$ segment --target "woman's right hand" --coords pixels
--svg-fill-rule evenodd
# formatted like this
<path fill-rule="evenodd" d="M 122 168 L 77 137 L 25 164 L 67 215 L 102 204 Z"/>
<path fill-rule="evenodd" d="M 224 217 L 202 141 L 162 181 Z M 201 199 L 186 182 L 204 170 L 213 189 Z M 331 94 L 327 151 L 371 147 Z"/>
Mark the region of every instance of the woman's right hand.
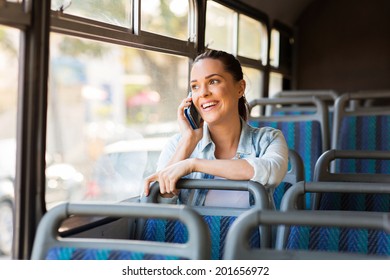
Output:
<path fill-rule="evenodd" d="M 203 136 L 203 120 L 201 120 L 200 126 L 199 128 L 194 130 L 191 126 L 185 115 L 184 110 L 191 105 L 192 97 L 186 97 L 186 98 L 182 100 L 178 107 L 177 113 L 177 117 L 179 125 L 180 132 L 182 136 L 183 137 L 188 139 L 197 140 L 194 142 L 198 143 Z"/>

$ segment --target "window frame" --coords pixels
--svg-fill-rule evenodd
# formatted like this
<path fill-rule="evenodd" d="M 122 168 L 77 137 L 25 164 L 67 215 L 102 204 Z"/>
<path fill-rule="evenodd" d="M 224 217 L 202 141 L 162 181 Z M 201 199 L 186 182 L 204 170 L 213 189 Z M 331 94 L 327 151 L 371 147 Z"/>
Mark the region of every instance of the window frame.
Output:
<path fill-rule="evenodd" d="M 291 59 L 292 59 L 291 63 L 290 68 L 286 67 L 281 59 L 281 52 L 283 48 L 281 47 L 282 41 L 282 39 L 279 40 L 279 58 L 278 56 L 279 63 L 278 67 L 276 67 L 272 65 L 270 65 L 270 73 L 276 73 L 282 75 L 283 79 L 282 85 L 282 89 L 285 90 L 291 89 L 293 81 L 292 82 L 293 76 L 293 67 L 294 51 L 294 47 L 293 43 L 294 40 L 293 31 L 282 23 L 278 21 L 275 21 L 272 26 L 271 30 L 276 29 L 279 33 L 280 39 L 282 36 L 290 39 L 288 40 L 293 40 L 290 44 L 291 46 Z"/>
<path fill-rule="evenodd" d="M 261 11 L 257 11 L 243 3 L 232 0 L 204 0 L 206 5 L 208 1 L 213 1 L 219 4 L 235 11 L 237 15 L 235 19 L 234 32 L 235 39 L 234 53 L 233 53 L 240 62 L 242 66 L 255 69 L 261 71 L 263 75 L 262 81 L 263 79 L 262 91 L 258 97 L 268 96 L 269 62 L 270 36 L 270 28 L 269 19 L 267 15 Z M 258 60 L 238 55 L 238 49 L 239 27 L 239 16 L 240 14 L 244 15 L 262 23 L 265 27 L 267 35 L 267 42 L 266 51 L 267 55 L 265 63 L 260 59 Z M 201 35 L 205 36 L 205 32 Z M 203 38 L 203 42 L 205 42 L 205 38 Z"/>

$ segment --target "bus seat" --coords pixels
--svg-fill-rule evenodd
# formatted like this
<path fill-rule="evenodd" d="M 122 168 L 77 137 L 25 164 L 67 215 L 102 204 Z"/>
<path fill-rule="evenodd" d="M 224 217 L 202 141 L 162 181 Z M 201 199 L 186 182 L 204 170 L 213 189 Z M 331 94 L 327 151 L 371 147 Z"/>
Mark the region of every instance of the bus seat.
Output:
<path fill-rule="evenodd" d="M 52 208 L 44 215 L 39 224 L 34 242 L 31 259 L 35 260 L 44 259 L 78 259 L 82 260 L 99 259 L 210 259 L 209 251 L 210 243 L 209 233 L 207 227 L 198 213 L 191 209 L 183 205 L 150 205 L 135 203 L 62 203 Z M 179 219 L 186 227 L 189 233 L 187 242 L 183 244 L 178 244 L 125 239 L 113 239 L 98 237 L 61 237 L 58 230 L 62 222 L 68 218 L 75 215 L 80 216 L 123 218 L 135 217 L 150 218 Z"/>
<path fill-rule="evenodd" d="M 313 90 L 307 89 L 309 90 L 283 90 L 276 93 L 273 97 L 277 98 L 292 97 L 310 97 L 315 96 L 325 101 L 330 103 L 331 106 L 334 101 L 335 101 L 340 94 L 336 91 L 332 90 L 325 90 L 327 89 L 321 90 Z"/>
<path fill-rule="evenodd" d="M 288 171 L 280 184 L 274 189 L 273 197 L 275 205 L 275 209 L 278 210 L 280 209 L 280 203 L 284 194 L 287 190 L 291 186 L 296 183 L 304 180 L 304 167 L 301 156 L 295 151 L 289 148 L 289 162 Z"/>
<path fill-rule="evenodd" d="M 322 259 L 332 260 L 337 259 L 389 259 L 390 247 L 390 213 L 376 213 L 360 212 L 356 216 L 356 212 L 336 211 L 294 210 L 285 212 L 277 211 L 266 211 L 258 209 L 253 209 L 238 217 L 227 236 L 228 247 L 225 251 L 224 259 L 228 260 L 239 259 L 247 260 L 252 259 L 303 259 L 307 260 Z M 250 248 L 247 244 L 248 233 L 254 227 L 265 224 L 276 225 L 284 225 L 295 229 L 287 243 L 272 249 L 266 248 Z M 367 239 L 359 239 L 360 232 L 365 232 Z M 372 232 L 378 232 L 377 236 Z"/>
<path fill-rule="evenodd" d="M 220 211 L 215 211 L 214 213 L 210 213 L 214 211 L 201 211 L 203 219 L 209 228 L 211 241 L 211 259 L 217 260 L 222 258 L 222 254 L 224 250 L 226 235 L 231 225 L 242 211 L 237 211 L 237 215 L 226 216 L 226 212 L 231 209 L 221 209 Z M 141 236 L 141 240 L 157 241 L 164 242 L 185 243 L 188 237 L 188 233 L 179 221 L 171 221 L 166 223 L 156 219 L 147 219 Z M 260 243 L 259 231 L 254 231 L 252 235 L 250 243 L 252 247 L 260 247 Z"/>
<path fill-rule="evenodd" d="M 368 100 L 366 99 L 382 101 L 390 99 L 390 92 L 377 92 L 371 93 L 359 92 L 357 93 L 346 93 L 339 96 L 336 100 L 331 146 L 332 149 L 341 150 L 375 150 L 390 151 L 390 106 L 385 106 L 381 107 L 377 106 L 373 107 L 357 107 L 351 108 L 350 104 L 355 101 Z M 371 163 L 366 166 L 373 169 L 376 163 Z M 337 167 L 341 168 L 342 166 Z"/>
<path fill-rule="evenodd" d="M 333 90 L 283 90 L 276 93 L 272 98 L 280 98 L 287 97 L 285 98 L 298 97 L 310 97 L 314 96 L 319 98 L 324 102 L 328 109 L 328 117 L 329 131 L 329 135 L 331 135 L 333 122 L 334 107 L 335 101 L 340 94 L 340 93 Z M 292 106 L 288 106 L 276 107 L 274 106 L 270 108 L 270 112 L 267 114 L 286 114 L 284 115 L 301 114 L 299 113 L 307 114 L 316 110 L 315 106 L 307 106 L 303 107 L 298 104 Z"/>
<path fill-rule="evenodd" d="M 390 151 L 344 150 L 334 150 L 332 149 L 324 153 L 319 159 L 316 164 L 314 177 L 314 181 L 343 182 L 367 182 L 390 183 Z M 360 209 L 370 211 L 379 211 L 384 212 L 389 210 L 388 205 L 390 202 L 390 198 L 389 194 L 360 194 L 338 193 L 314 193 L 314 209 L 333 209 L 337 210 L 342 209 Z M 337 169 L 333 172 L 331 166 L 336 162 L 341 163 L 345 168 Z M 374 168 L 368 168 L 366 164 L 370 164 Z"/>
<path fill-rule="evenodd" d="M 250 209 L 244 208 L 216 207 L 199 206 L 189 206 L 200 214 L 207 225 L 209 229 L 211 242 L 211 259 L 221 259 L 225 246 L 225 239 L 231 225 L 237 217 Z M 269 209 L 269 199 L 264 187 L 258 183 L 250 181 L 239 181 L 215 179 L 181 179 L 177 184 L 177 189 L 205 189 L 228 190 L 235 190 L 248 191 L 253 195 L 254 201 L 254 208 Z M 148 234 L 153 241 L 156 237 L 155 232 L 168 232 L 166 225 L 148 220 L 143 221 L 139 221 L 139 228 L 137 238 L 141 238 L 145 233 L 152 232 L 152 234 Z M 265 247 L 270 247 L 272 242 L 271 229 L 267 226 L 253 232 L 251 239 L 251 246 L 256 247 L 262 246 Z M 150 195 L 142 200 L 145 203 L 157 203 L 157 196 L 159 193 L 158 181 L 151 186 Z M 164 242 L 170 242 L 172 235 L 163 234 Z M 174 224 L 174 228 L 181 226 Z"/>
<path fill-rule="evenodd" d="M 290 211 L 296 209 L 300 209 L 298 203 L 301 197 L 309 193 L 321 194 L 321 200 L 316 209 L 323 211 L 349 211 L 372 212 L 390 212 L 390 186 L 388 183 L 366 182 L 300 182 L 291 186 L 284 196 L 281 203 L 281 211 Z M 280 244 L 285 244 L 288 234 L 289 229 L 283 226 L 279 226 L 277 230 L 276 246 L 280 247 Z"/>
<path fill-rule="evenodd" d="M 293 250 L 308 250 L 331 251 L 346 252 L 390 256 L 390 236 L 388 232 L 378 230 L 355 228 L 346 229 L 342 227 L 332 227 L 296 226 L 291 226 L 286 246 L 286 249 Z"/>
<path fill-rule="evenodd" d="M 255 99 L 250 104 L 250 112 L 257 106 L 277 106 L 283 104 L 309 104 L 316 107 L 316 111 L 311 114 L 283 115 L 261 116 L 250 116 L 249 123 L 254 126 L 259 127 L 270 126 L 278 129 L 282 131 L 286 139 L 289 149 L 295 150 L 302 157 L 305 174 L 304 180 L 312 182 L 315 163 L 322 153 L 329 149 L 329 138 L 328 111 L 323 101 L 315 97 L 298 97 L 296 98 L 269 98 Z M 311 204 L 311 197 L 305 197 L 307 209 Z"/>

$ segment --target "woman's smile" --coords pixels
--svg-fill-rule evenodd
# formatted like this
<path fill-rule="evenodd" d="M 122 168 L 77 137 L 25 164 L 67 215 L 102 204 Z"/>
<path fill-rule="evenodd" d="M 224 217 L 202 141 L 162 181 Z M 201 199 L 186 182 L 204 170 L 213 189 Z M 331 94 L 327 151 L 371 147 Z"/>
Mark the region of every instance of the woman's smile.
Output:
<path fill-rule="evenodd" d="M 208 112 L 206 111 L 210 111 L 212 110 L 217 106 L 219 102 L 217 101 L 207 101 L 201 104 L 201 106 L 202 110 Z"/>

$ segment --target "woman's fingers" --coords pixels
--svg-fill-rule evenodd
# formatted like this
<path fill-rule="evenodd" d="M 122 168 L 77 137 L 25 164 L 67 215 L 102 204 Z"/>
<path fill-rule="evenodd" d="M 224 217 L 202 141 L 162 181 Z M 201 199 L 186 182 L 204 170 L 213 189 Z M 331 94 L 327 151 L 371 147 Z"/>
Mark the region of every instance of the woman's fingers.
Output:
<path fill-rule="evenodd" d="M 164 172 L 159 172 L 152 175 L 151 175 L 145 179 L 144 184 L 144 196 L 148 196 L 150 192 L 150 184 L 156 181 L 160 182 L 159 183 L 160 193 L 163 194 L 169 193 L 178 194 L 178 192 L 176 188 L 176 184 L 177 180 L 172 179 L 169 175 Z"/>
<path fill-rule="evenodd" d="M 150 189 L 150 184 L 155 181 L 156 181 L 158 177 L 156 172 L 155 174 L 153 174 L 147 177 L 144 182 L 144 195 L 147 196 L 149 195 Z"/>

